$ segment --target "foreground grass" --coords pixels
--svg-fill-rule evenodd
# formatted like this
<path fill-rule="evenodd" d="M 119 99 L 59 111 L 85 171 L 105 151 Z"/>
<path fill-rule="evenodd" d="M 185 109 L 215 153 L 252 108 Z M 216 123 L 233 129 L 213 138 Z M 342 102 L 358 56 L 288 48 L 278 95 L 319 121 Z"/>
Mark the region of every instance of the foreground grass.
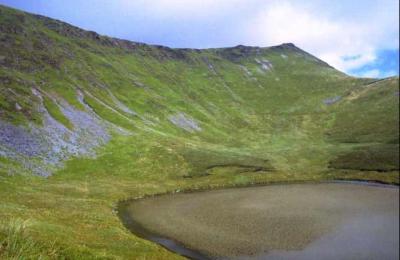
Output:
<path fill-rule="evenodd" d="M 117 137 L 106 147 L 100 151 L 98 159 L 74 159 L 67 162 L 66 167 L 48 179 L 28 176 L 0 176 L 0 195 L 2 199 L 0 206 L 1 227 L 0 232 L 0 258 L 19 259 L 179 259 L 180 257 L 155 244 L 136 237 L 124 228 L 117 215 L 116 208 L 118 201 L 154 194 L 189 189 L 208 189 L 264 183 L 298 181 L 315 181 L 340 178 L 372 180 L 391 183 L 398 183 L 398 172 L 384 173 L 380 172 L 340 171 L 333 170 L 324 172 L 296 173 L 275 171 L 269 172 L 243 172 L 215 171 L 208 175 L 190 178 L 185 177 L 191 166 L 172 147 L 177 146 L 178 140 L 173 142 L 153 137 L 149 135 L 145 139 L 134 136 L 126 137 Z M 201 155 L 202 160 L 206 160 L 204 151 Z M 227 154 L 231 157 L 233 152 L 228 150 Z M 194 152 L 193 146 L 190 151 L 192 156 Z M 215 161 L 216 153 L 211 154 Z M 131 146 L 126 144 L 136 144 Z"/>
<path fill-rule="evenodd" d="M 59 247 L 54 243 L 40 243 L 33 239 L 28 233 L 30 222 L 29 220 L 14 219 L 8 222 L 4 222 L 0 223 L 0 254 L 3 259 L 37 259 L 60 258 L 67 258 L 66 253 L 63 249 Z"/>

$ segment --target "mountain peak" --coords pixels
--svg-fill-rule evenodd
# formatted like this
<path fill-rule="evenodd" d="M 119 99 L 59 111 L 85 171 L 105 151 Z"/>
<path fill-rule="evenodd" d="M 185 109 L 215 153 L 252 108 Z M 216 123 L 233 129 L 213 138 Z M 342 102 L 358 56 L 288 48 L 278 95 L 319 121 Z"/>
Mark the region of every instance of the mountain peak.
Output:
<path fill-rule="evenodd" d="M 291 48 L 298 48 L 295 44 L 291 43 L 282 43 L 281 46 Z"/>

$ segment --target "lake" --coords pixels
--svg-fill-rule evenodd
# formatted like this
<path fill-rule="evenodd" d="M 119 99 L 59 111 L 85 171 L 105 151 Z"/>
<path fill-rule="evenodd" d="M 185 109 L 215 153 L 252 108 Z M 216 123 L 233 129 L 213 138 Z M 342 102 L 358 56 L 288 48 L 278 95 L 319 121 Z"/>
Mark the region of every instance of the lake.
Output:
<path fill-rule="evenodd" d="M 120 203 L 119 214 L 123 222 L 134 234 L 162 245 L 170 250 L 193 259 L 365 259 L 399 259 L 399 187 L 385 185 L 373 185 L 357 183 L 324 183 L 310 184 L 286 184 L 218 190 L 157 196 Z"/>

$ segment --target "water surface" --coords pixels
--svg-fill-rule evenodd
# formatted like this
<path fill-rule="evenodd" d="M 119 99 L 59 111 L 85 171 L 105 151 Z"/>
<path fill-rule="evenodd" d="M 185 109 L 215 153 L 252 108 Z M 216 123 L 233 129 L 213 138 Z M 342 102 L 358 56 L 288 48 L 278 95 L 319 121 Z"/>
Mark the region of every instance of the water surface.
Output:
<path fill-rule="evenodd" d="M 219 190 L 203 192 L 167 195 L 131 201 L 120 205 L 120 215 L 125 224 L 136 234 L 160 244 L 180 254 L 196 259 L 322 259 L 399 259 L 399 189 L 395 187 L 341 183 L 322 183 L 320 184 L 294 184 Z"/>

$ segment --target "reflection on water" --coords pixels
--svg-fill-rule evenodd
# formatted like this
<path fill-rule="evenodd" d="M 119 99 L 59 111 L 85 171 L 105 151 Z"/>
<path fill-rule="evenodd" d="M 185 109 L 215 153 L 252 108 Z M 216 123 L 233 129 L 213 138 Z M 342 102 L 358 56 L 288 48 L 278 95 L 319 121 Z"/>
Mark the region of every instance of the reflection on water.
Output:
<path fill-rule="evenodd" d="M 377 186 L 342 183 L 325 183 L 323 184 L 298 184 L 243 188 L 184 194 L 168 195 L 128 202 L 120 205 L 120 216 L 125 225 L 135 234 L 157 243 L 179 254 L 195 259 L 325 259 L 399 259 L 399 191 L 398 187 Z"/>
<path fill-rule="evenodd" d="M 333 232 L 324 236 L 313 242 L 303 250 L 299 251 L 274 251 L 267 254 L 255 257 L 259 259 L 269 259 L 276 260 L 281 259 L 318 260 L 323 258 L 325 260 L 348 259 L 399 259 L 399 219 L 384 213 L 383 214 L 367 215 L 361 215 L 349 220 L 340 226 Z"/>

